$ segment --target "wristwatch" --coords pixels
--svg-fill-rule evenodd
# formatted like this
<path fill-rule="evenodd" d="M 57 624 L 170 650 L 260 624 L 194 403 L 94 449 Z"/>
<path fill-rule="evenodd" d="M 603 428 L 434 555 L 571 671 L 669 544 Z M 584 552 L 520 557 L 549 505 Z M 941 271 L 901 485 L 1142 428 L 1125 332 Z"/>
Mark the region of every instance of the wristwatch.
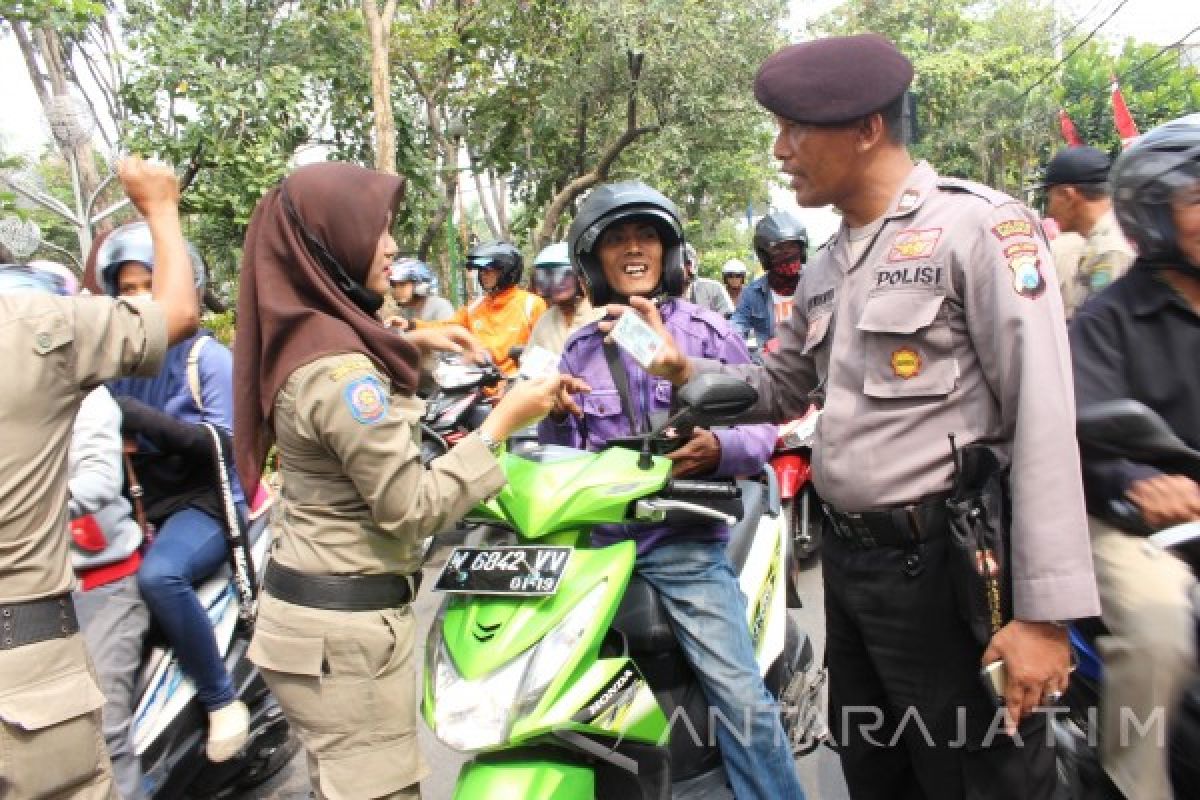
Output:
<path fill-rule="evenodd" d="M 477 431 L 477 433 L 479 438 L 484 445 L 490 450 L 493 455 L 497 455 L 500 453 L 503 443 L 494 441 L 490 435 L 481 429 Z"/>

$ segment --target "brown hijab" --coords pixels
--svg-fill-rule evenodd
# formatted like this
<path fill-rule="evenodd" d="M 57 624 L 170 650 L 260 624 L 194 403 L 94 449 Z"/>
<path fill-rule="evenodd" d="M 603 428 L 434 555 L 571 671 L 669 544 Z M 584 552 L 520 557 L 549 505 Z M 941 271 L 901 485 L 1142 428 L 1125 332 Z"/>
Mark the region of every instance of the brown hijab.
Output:
<path fill-rule="evenodd" d="M 353 280 L 363 284 L 390 215 L 403 199 L 404 179 L 344 163 L 328 162 L 299 167 L 258 203 L 247 230 L 240 282 L 234 364 L 235 410 L 235 458 L 240 477 L 250 493 L 257 484 L 268 451 L 275 438 L 269 421 L 277 392 L 294 370 L 324 355 L 352 352 L 368 356 L 391 379 L 393 390 L 413 394 L 419 374 L 419 351 L 353 302 L 335 282 L 284 206 L 285 196 L 304 227 Z"/>

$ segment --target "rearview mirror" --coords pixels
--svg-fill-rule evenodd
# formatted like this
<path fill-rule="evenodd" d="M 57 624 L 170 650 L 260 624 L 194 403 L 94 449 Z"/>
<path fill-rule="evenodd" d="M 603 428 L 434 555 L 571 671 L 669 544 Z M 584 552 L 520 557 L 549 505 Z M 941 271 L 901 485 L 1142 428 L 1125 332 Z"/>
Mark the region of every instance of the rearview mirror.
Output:
<path fill-rule="evenodd" d="M 1077 434 L 1081 447 L 1087 451 L 1149 463 L 1180 459 L 1195 463 L 1200 460 L 1200 454 L 1190 448 L 1175 435 L 1159 415 L 1138 401 L 1123 399 L 1094 405 L 1079 410 L 1077 417 Z"/>
<path fill-rule="evenodd" d="M 698 375 L 678 390 L 676 396 L 691 423 L 702 425 L 729 424 L 736 421 L 754 406 L 758 399 L 758 391 L 742 380 L 717 372 L 709 372 Z"/>

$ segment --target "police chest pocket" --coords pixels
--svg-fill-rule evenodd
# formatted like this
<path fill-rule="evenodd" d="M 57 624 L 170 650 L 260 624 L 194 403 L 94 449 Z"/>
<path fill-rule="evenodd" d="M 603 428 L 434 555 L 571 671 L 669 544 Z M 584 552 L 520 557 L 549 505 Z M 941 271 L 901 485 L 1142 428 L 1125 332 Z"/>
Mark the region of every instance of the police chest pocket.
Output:
<path fill-rule="evenodd" d="M 957 381 L 957 366 L 953 350 L 953 337 L 948 322 L 940 312 L 944 304 L 944 295 L 934 292 L 889 291 L 869 297 L 856 328 L 863 333 L 865 362 L 863 391 L 868 396 L 878 398 L 900 398 L 944 396 L 953 390 Z"/>

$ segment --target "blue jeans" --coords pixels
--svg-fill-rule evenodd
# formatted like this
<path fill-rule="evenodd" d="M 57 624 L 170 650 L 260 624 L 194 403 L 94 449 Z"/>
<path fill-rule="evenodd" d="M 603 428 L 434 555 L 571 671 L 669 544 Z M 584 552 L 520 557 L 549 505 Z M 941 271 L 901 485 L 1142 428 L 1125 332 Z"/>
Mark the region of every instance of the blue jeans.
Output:
<path fill-rule="evenodd" d="M 699 681 L 716 721 L 717 743 L 737 800 L 803 800 L 804 794 L 796 773 L 792 754 L 781 725 L 779 704 L 768 692 L 760 675 L 746 620 L 747 606 L 722 542 L 663 544 L 637 560 L 636 571 L 658 591 L 681 647 Z"/>
<path fill-rule="evenodd" d="M 236 697 L 232 680 L 220 656 L 209 619 L 192 586 L 213 574 L 226 561 L 228 549 L 221 523 L 210 515 L 191 507 L 175 512 L 162 524 L 137 573 L 139 589 L 155 620 L 162 629 L 185 672 L 196 686 L 198 700 L 209 712 L 229 705 Z"/>

